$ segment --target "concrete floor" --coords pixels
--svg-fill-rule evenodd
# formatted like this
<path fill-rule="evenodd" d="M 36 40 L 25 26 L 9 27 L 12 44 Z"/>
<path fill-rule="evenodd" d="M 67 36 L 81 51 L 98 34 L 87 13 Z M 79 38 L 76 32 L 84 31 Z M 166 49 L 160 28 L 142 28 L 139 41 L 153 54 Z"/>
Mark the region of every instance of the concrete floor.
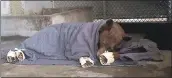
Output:
<path fill-rule="evenodd" d="M 112 66 L 105 67 L 105 66 L 94 67 L 88 68 L 85 69 L 80 67 L 75 66 L 71 66 L 53 65 L 16 65 L 5 63 L 1 64 L 0 67 L 1 73 L 1 77 L 167 77 L 171 76 L 171 51 L 163 51 L 164 57 L 165 55 L 164 61 L 159 63 L 153 62 L 147 62 L 145 66 L 130 66 L 126 67 Z M 20 45 L 18 44 L 26 38 L 21 38 L 13 37 L 9 38 L 9 37 L 7 38 L 3 38 L 1 42 L 1 50 L 13 48 L 17 45 Z"/>

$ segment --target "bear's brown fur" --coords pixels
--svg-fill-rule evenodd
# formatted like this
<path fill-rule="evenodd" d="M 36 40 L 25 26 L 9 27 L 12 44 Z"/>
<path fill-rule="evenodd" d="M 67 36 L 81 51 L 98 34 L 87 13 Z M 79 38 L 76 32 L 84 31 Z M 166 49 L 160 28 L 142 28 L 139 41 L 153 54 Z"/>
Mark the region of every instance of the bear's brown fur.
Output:
<path fill-rule="evenodd" d="M 123 39 L 126 35 L 122 27 L 118 24 L 113 21 L 114 20 L 108 19 L 110 20 L 107 20 L 105 24 L 100 28 L 99 33 L 99 38 L 98 49 L 99 47 L 97 54 L 98 58 L 103 52 L 104 54 L 105 50 L 109 49 L 107 48 L 114 49 L 114 47 L 118 46 Z M 116 57 L 116 53 L 114 53 L 115 55 Z M 119 56 L 118 54 L 117 57 Z"/>

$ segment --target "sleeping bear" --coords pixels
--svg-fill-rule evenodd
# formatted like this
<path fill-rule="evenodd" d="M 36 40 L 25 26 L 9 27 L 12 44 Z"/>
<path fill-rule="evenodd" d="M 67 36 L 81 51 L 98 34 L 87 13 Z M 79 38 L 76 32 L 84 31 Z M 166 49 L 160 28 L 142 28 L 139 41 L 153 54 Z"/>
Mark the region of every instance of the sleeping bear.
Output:
<path fill-rule="evenodd" d="M 90 67 L 94 65 L 95 61 L 98 60 L 103 65 L 109 65 L 115 61 L 119 56 L 116 49 L 119 44 L 120 44 L 122 40 L 128 40 L 129 38 L 125 33 L 125 32 L 121 26 L 113 21 L 112 19 L 107 19 L 109 20 L 103 20 L 103 22 L 94 23 L 96 22 L 74 24 L 68 23 L 64 23 L 52 26 L 48 28 L 46 28 L 37 33 L 33 36 L 27 39 L 23 42 L 19 48 L 15 48 L 15 50 L 10 50 L 7 55 L 7 60 L 9 63 L 13 63 L 18 61 L 20 62 L 24 61 L 28 59 L 32 59 L 32 60 L 44 58 L 53 59 L 59 59 L 58 56 L 61 59 L 66 59 L 79 61 L 80 65 L 84 68 Z M 64 56 L 66 57 L 61 57 Z"/>

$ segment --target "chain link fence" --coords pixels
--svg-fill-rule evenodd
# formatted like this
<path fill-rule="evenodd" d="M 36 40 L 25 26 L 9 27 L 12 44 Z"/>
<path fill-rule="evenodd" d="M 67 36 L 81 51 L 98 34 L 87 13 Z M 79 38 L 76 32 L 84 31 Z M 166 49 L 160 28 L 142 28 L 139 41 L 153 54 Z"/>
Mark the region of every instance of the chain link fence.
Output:
<path fill-rule="evenodd" d="M 54 1 L 54 7 L 57 8 L 76 8 L 87 7 L 91 7 L 93 12 L 92 17 L 94 19 L 96 19 L 96 21 L 103 19 L 106 19 L 111 18 L 115 20 L 113 21 L 120 22 L 171 22 L 171 4 L 171 0 L 127 0 L 115 0 L 111 1 Z"/>

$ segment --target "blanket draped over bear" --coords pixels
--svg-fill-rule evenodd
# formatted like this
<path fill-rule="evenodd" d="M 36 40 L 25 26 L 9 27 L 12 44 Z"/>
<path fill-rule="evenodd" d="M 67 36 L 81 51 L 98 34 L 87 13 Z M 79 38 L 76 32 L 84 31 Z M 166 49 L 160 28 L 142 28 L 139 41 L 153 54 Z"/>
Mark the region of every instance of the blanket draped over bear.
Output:
<path fill-rule="evenodd" d="M 22 43 L 21 44 L 19 48 L 24 49 L 25 49 L 25 54 L 27 59 L 22 62 L 18 62 L 21 64 L 62 64 L 66 65 L 70 64 L 74 65 L 79 64 L 79 58 L 83 56 L 86 56 L 91 58 L 92 60 L 97 61 L 96 54 L 96 53 L 98 49 L 97 45 L 99 38 L 98 40 L 99 33 L 98 31 L 101 26 L 105 23 L 105 21 L 101 21 L 99 22 L 80 23 L 68 23 L 56 24 L 46 28 L 37 33 L 33 36 L 32 37 L 27 39 Z"/>
<path fill-rule="evenodd" d="M 80 65 L 79 62 L 79 58 L 83 56 L 87 56 L 91 58 L 94 62 L 98 61 L 96 54 L 98 50 L 98 46 L 97 45 L 99 38 L 99 32 L 98 32 L 100 28 L 105 22 L 106 21 L 102 21 L 98 22 L 80 23 L 67 23 L 55 24 L 48 27 L 40 31 L 31 37 L 27 39 L 23 42 L 21 44 L 18 48 L 21 49 L 25 49 L 24 54 L 25 52 L 26 58 L 25 60 L 21 62 L 17 62 L 16 64 L 41 64 L 45 65 L 48 64 L 67 65 Z M 121 46 L 119 47 L 121 48 L 119 52 L 121 56 L 120 58 L 120 62 L 116 60 L 115 64 L 119 63 L 125 64 L 121 62 L 126 60 L 126 57 L 132 59 L 132 60 L 137 61 L 144 59 L 154 59 L 155 55 L 156 56 L 155 60 L 161 58 L 158 56 L 160 52 L 155 43 L 151 41 L 143 39 L 138 42 L 125 43 Z M 140 47 L 144 48 L 146 50 L 143 52 L 139 52 Z"/>

